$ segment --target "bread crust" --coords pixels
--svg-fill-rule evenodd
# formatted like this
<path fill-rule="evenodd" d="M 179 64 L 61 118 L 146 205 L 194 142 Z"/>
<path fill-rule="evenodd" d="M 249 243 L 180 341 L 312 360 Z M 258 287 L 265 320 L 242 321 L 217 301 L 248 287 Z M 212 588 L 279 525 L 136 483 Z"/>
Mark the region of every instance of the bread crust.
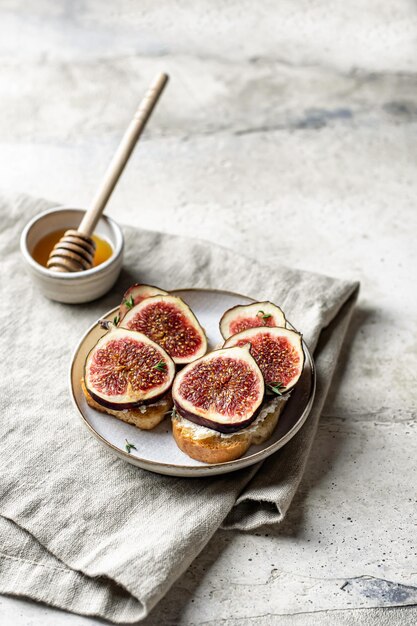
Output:
<path fill-rule="evenodd" d="M 279 417 L 286 403 L 281 401 L 275 409 L 271 412 L 254 428 L 249 427 L 229 437 L 223 437 L 214 431 L 212 436 L 201 439 L 195 438 L 195 426 L 184 418 L 172 417 L 172 429 L 174 438 L 178 446 L 185 454 L 198 461 L 211 464 L 229 462 L 237 459 L 244 455 L 251 445 L 258 445 L 265 442 L 273 433 L 277 425 Z"/>
<path fill-rule="evenodd" d="M 239 434 L 229 438 L 224 439 L 217 435 L 201 440 L 193 438 L 191 431 L 178 420 L 172 419 L 173 434 L 174 438 L 179 448 L 186 454 L 192 458 L 209 464 L 218 463 L 222 463 L 239 458 L 246 452 L 250 445 L 250 437 Z"/>
<path fill-rule="evenodd" d="M 82 378 L 81 383 L 83 392 L 90 407 L 103 413 L 111 415 L 142 430 L 150 430 L 159 425 L 163 420 L 168 412 L 172 409 L 173 403 L 170 390 L 161 399 L 161 403 L 145 405 L 146 410 L 143 414 L 139 409 L 115 410 L 104 407 L 95 401 L 88 392 Z"/>

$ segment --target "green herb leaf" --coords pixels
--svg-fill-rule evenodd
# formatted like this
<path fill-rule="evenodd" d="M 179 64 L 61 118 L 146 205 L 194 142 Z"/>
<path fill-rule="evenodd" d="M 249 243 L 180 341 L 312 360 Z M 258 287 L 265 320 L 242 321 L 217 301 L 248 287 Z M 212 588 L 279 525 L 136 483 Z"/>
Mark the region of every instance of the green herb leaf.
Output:
<path fill-rule="evenodd" d="M 114 317 L 113 322 L 116 327 L 118 325 L 120 320 L 120 315 L 119 317 L 118 315 Z"/>
<path fill-rule="evenodd" d="M 259 310 L 257 314 L 258 317 L 262 317 L 263 320 L 266 320 L 273 316 L 271 315 L 273 314 L 265 313 L 263 310 Z"/>
<path fill-rule="evenodd" d="M 132 294 L 128 300 L 124 300 L 124 304 L 126 305 L 128 309 L 131 309 L 134 305 L 134 300 Z"/>
<path fill-rule="evenodd" d="M 164 361 L 160 361 L 155 365 L 152 367 L 156 369 L 159 371 L 165 371 L 165 370 L 167 366 L 165 362 Z"/>
<path fill-rule="evenodd" d="M 270 384 L 267 384 L 267 388 L 274 393 L 279 396 L 282 396 L 284 391 L 285 391 L 285 386 L 280 382 L 274 382 Z"/>
<path fill-rule="evenodd" d="M 137 450 L 136 446 L 132 443 L 128 442 L 127 438 L 126 440 L 125 438 L 125 449 L 129 455 L 132 449 Z"/>

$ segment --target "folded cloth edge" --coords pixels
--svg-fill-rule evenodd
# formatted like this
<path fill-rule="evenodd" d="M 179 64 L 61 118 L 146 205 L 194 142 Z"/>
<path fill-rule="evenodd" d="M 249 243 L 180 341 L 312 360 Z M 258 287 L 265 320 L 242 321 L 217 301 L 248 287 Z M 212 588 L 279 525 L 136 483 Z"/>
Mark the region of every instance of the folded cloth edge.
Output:
<path fill-rule="evenodd" d="M 243 489 L 243 493 L 239 496 L 237 501 L 238 507 L 240 504 L 244 505 L 244 502 L 252 502 L 255 509 L 258 508 L 262 508 L 262 503 L 268 503 L 268 507 L 274 506 L 274 501 L 270 501 L 259 489 L 256 484 L 256 479 L 252 479 L 249 487 Z M 201 240 L 195 240 L 195 248 L 201 248 L 202 252 L 207 254 L 207 258 L 210 258 L 210 254 L 215 254 L 216 252 L 214 249 L 220 250 L 221 254 L 220 255 L 225 262 L 227 267 L 227 262 L 235 253 L 231 251 L 228 252 L 226 248 L 220 248 L 220 247 Z M 112 612 L 109 607 L 102 607 L 96 614 L 100 615 L 117 622 L 123 621 L 127 621 L 127 616 L 123 615 L 124 611 L 122 611 L 120 605 L 118 610 L 117 615 L 111 615 Z M 53 204 L 34 200 L 32 206 L 39 210 L 47 207 Z M 147 601 L 145 610 L 145 614 L 155 605 L 159 598 L 152 598 L 152 601 Z M 131 613 L 128 619 L 129 622 L 132 618 L 135 620 L 140 619 L 144 616 L 144 612 L 138 612 L 138 607 L 136 607 L 135 612 L 135 617 L 133 618 Z M 254 524 L 253 521 L 249 523 L 246 529 L 254 528 L 261 523 L 265 523 L 265 521 L 259 517 L 257 521 Z M 344 299 L 348 294 L 347 282 L 339 289 L 343 294 Z M 215 286 L 217 278 L 220 280 L 215 272 L 212 273 L 216 276 L 213 278 L 209 275 L 209 282 L 210 286 L 213 286 L 213 280 Z M 174 582 L 175 578 L 174 578 L 169 581 L 170 585 L 164 585 L 162 590 L 160 589 L 162 596 L 173 582 Z M 223 276 L 221 279 L 223 287 L 228 288 L 227 282 L 228 281 L 227 277 L 223 278 Z M 203 271 L 200 276 L 202 281 L 207 280 L 207 274 L 206 276 Z M 231 529 L 232 527 L 238 528 L 241 521 L 236 520 L 236 525 L 230 524 Z M 76 612 L 82 612 L 86 614 L 85 606 L 83 611 L 71 608 L 70 610 L 74 610 Z M 284 512 L 282 509 L 279 513 L 282 517 L 284 515 L 288 507 L 286 507 Z M 353 285 L 350 282 L 351 290 L 357 289 L 357 285 Z M 200 544 L 198 552 L 202 549 L 207 542 Z M 279 516 L 275 519 L 275 523 L 281 521 Z M 332 310 L 330 314 L 330 317 L 336 312 Z M 180 569 L 183 569 L 178 567 L 178 576 L 181 572 Z M 97 579 L 90 578 L 90 580 L 95 582 Z M 61 605 L 57 604 L 57 606 L 61 606 L 62 608 L 68 608 L 70 607 L 62 607 L 62 603 Z M 260 507 L 256 504 L 257 502 L 261 503 Z M 270 463 L 276 460 L 271 458 Z M 268 284 L 265 284 L 265 290 L 268 286 Z M 343 304 L 343 301 L 339 301 L 340 304 Z M 212 245 L 213 250 L 209 250 Z M 339 281 L 340 285 L 342 285 L 342 281 Z M 135 601 L 139 602 L 138 597 Z M 302 472 L 301 470 L 300 475 L 301 479 Z M 129 230 L 133 231 L 133 229 L 125 229 Z M 177 238 L 180 240 L 185 238 Z M 245 265 L 243 261 L 241 265 Z M 211 538 L 207 537 L 207 541 Z M 88 577 L 87 573 L 84 575 Z M 258 489 L 257 493 L 254 492 Z M 152 231 L 148 231 L 149 234 Z M 252 269 L 256 269 L 253 266 Z M 264 462 L 268 464 L 268 461 Z M 148 238 L 151 240 L 151 237 Z M 24 559 L 21 560 L 24 562 Z M 288 492 L 286 495 L 288 496 Z M 229 516 L 227 519 L 229 520 Z M 110 584 L 110 578 L 109 581 Z"/>
<path fill-rule="evenodd" d="M 280 457 L 277 463 L 274 462 L 274 455 L 263 462 L 262 486 L 257 473 L 238 498 L 235 505 L 222 524 L 222 529 L 253 530 L 265 524 L 277 524 L 283 521 L 288 509 L 302 479 L 314 441 L 321 413 L 326 400 L 337 365 L 337 360 L 333 356 L 339 354 L 347 332 L 359 294 L 359 284 L 356 284 L 348 300 L 344 302 L 335 318 L 322 332 L 316 350 L 315 362 L 317 379 L 316 397 L 310 414 L 299 433 L 280 451 Z M 265 486 L 265 473 L 270 475 L 274 488 L 281 496 L 270 499 L 268 492 L 268 482 Z M 287 476 L 291 465 L 291 478 L 284 483 L 281 478 L 285 471 Z M 284 501 L 287 505 L 279 506 L 279 500 Z M 291 463 L 295 459 L 297 463 Z"/>

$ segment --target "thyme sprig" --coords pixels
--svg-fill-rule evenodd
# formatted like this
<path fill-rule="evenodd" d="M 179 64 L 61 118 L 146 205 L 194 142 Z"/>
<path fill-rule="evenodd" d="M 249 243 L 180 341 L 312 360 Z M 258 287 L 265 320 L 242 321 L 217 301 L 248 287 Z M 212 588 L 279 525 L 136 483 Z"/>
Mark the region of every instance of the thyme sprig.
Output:
<path fill-rule="evenodd" d="M 132 295 L 126 300 L 124 300 L 124 303 L 128 309 L 129 309 L 133 308 L 134 304 L 134 300 Z"/>
<path fill-rule="evenodd" d="M 266 385 L 268 389 L 274 393 L 279 396 L 282 396 L 284 391 L 285 391 L 285 386 L 280 382 L 274 382 Z"/>
<path fill-rule="evenodd" d="M 158 363 L 152 367 L 156 369 L 159 371 L 165 371 L 165 370 L 167 366 L 165 362 L 161 360 Z"/>
<path fill-rule="evenodd" d="M 126 440 L 125 438 L 125 448 L 128 454 L 130 454 L 132 449 L 137 450 L 136 446 L 132 443 L 128 442 L 127 438 Z"/>
<path fill-rule="evenodd" d="M 259 318 L 260 317 L 263 317 L 261 318 L 265 321 L 271 317 L 272 317 L 272 314 L 266 313 L 262 310 L 259 310 L 257 314 Z"/>
<path fill-rule="evenodd" d="M 120 316 L 118 315 L 117 315 L 113 318 L 113 322 L 116 327 L 118 325 L 120 320 Z"/>

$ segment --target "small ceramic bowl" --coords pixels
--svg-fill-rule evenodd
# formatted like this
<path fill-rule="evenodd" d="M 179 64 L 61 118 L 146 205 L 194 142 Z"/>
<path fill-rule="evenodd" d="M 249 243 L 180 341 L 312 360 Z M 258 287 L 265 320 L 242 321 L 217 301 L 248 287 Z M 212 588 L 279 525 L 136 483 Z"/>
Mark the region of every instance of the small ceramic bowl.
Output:
<path fill-rule="evenodd" d="M 120 227 L 110 218 L 106 216 L 101 217 L 94 231 L 99 237 L 106 240 L 112 245 L 113 253 L 109 259 L 96 267 L 81 272 L 65 273 L 54 272 L 36 262 L 32 256 L 34 248 L 41 238 L 49 233 L 62 229 L 78 228 L 86 209 L 66 207 L 57 207 L 46 211 L 36 216 L 27 224 L 22 233 L 20 242 L 21 250 L 27 269 L 34 282 L 42 293 L 50 299 L 65 303 L 81 303 L 91 301 L 105 294 L 115 283 L 122 267 L 124 246 L 124 239 Z"/>

